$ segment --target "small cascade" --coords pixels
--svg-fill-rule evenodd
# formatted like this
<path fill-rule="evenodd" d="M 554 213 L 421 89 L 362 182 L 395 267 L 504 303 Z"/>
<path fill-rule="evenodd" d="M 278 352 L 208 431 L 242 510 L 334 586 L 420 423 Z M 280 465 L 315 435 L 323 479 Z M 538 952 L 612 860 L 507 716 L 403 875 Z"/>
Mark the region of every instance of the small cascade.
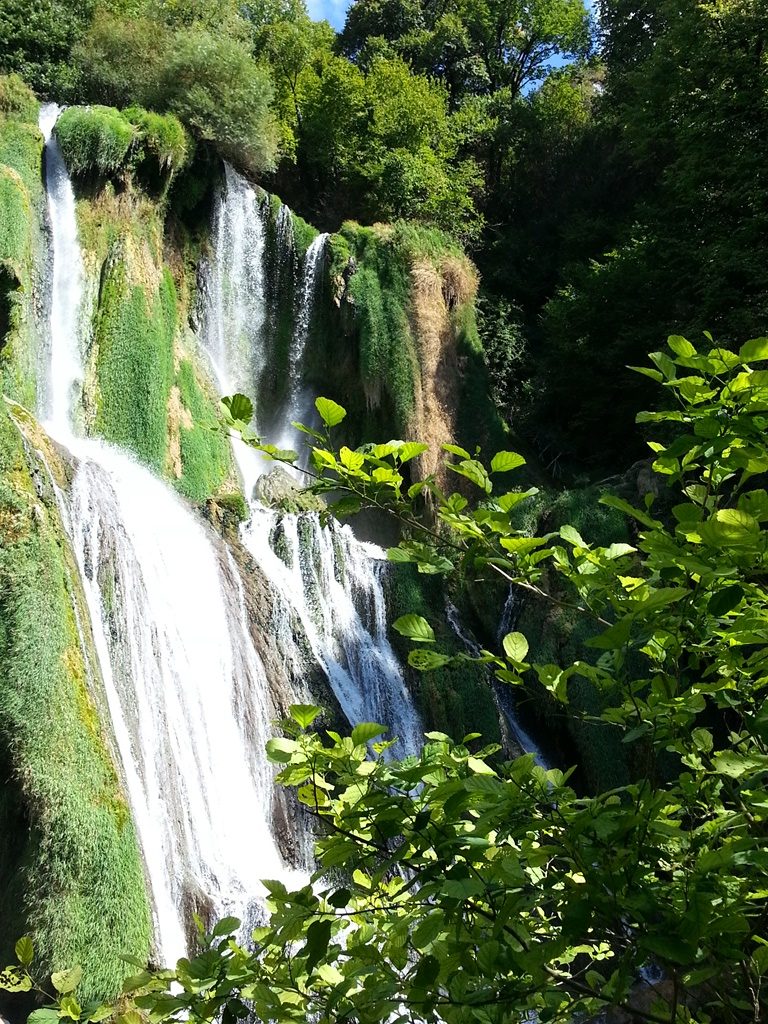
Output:
<path fill-rule="evenodd" d="M 72 433 L 72 412 L 77 406 L 83 378 L 83 360 L 80 325 L 84 283 L 84 271 L 77 233 L 74 192 L 60 149 L 53 130 L 61 108 L 52 102 L 41 106 L 39 126 L 45 142 L 45 173 L 50 223 L 58 257 L 53 263 L 51 278 L 51 312 L 49 326 L 49 373 L 41 415 L 51 433 L 62 439 Z"/>
<path fill-rule="evenodd" d="M 298 687 L 307 672 L 307 653 L 296 639 L 297 628 L 306 641 L 312 660 L 320 665 L 349 721 L 375 720 L 389 726 L 392 735 L 400 738 L 400 753 L 414 752 L 421 746 L 421 725 L 386 632 L 386 611 L 382 575 L 386 568 L 383 551 L 358 542 L 350 530 L 337 525 L 323 526 L 316 514 L 281 514 L 265 508 L 253 496 L 256 479 L 272 465 L 240 442 L 235 442 L 235 453 L 250 502 L 251 520 L 242 528 L 242 541 L 270 582 L 275 600 L 275 630 Z M 229 168 L 216 212 L 216 249 L 203 344 L 209 351 L 221 389 L 259 396 L 266 362 L 266 315 L 265 270 L 255 271 L 255 262 L 264 260 L 264 223 L 253 220 L 257 199 L 248 183 Z M 303 364 L 328 236 L 320 234 L 309 247 L 303 261 L 300 284 L 293 296 L 294 326 L 290 349 L 288 393 L 274 432 L 280 447 L 296 447 L 297 433 L 289 424 L 302 416 L 306 394 L 302 386 Z M 293 245 L 293 221 L 288 207 L 280 206 L 276 219 L 278 277 L 283 273 L 289 247 Z M 243 309 L 261 329 L 250 333 L 249 342 L 257 348 L 243 373 L 242 351 L 233 345 L 243 334 L 238 326 Z M 251 238 L 252 248 L 246 259 L 251 270 L 246 280 L 233 260 L 243 256 L 228 240 Z M 236 307 L 217 300 L 229 290 L 240 296 Z"/>
<path fill-rule="evenodd" d="M 258 198 L 248 183 L 229 166 L 225 164 L 225 181 L 214 212 L 213 239 L 215 252 L 215 271 L 209 278 L 204 333 L 204 344 L 220 387 L 224 394 L 247 393 L 264 370 L 259 360 L 264 353 L 261 337 L 265 319 L 265 293 L 264 256 L 266 243 L 264 222 Z"/>
<path fill-rule="evenodd" d="M 374 721 L 388 726 L 390 735 L 399 739 L 395 751 L 400 757 L 417 752 L 422 742 L 422 728 L 398 662 L 387 636 L 387 617 L 382 576 L 387 567 L 385 552 L 373 545 L 359 542 L 350 529 L 334 522 L 323 527 L 317 514 L 282 515 L 255 504 L 252 518 L 243 531 L 243 541 L 270 581 L 277 596 L 274 626 L 280 649 L 284 651 L 295 677 L 306 670 L 306 655 L 296 643 L 294 622 L 299 621 L 314 660 L 321 666 L 346 717 L 353 724 L 362 721 Z"/>
<path fill-rule="evenodd" d="M 314 415 L 313 397 L 303 383 L 303 361 L 311 327 L 315 301 L 322 273 L 328 234 L 323 232 L 315 238 L 307 249 L 303 262 L 301 284 L 296 294 L 295 324 L 290 353 L 288 398 L 283 423 L 283 432 L 277 442 L 278 447 L 297 451 L 299 455 L 299 466 L 306 469 L 306 462 L 301 456 L 302 449 L 300 432 L 291 425 L 297 421 L 311 426 Z"/>
<path fill-rule="evenodd" d="M 270 830 L 273 776 L 263 751 L 274 713 L 267 678 L 247 627 L 242 588 L 212 536 L 175 493 L 125 453 L 102 442 L 75 437 L 72 421 L 77 382 L 84 374 L 77 327 L 84 287 L 72 190 L 51 132 L 57 108 L 43 107 L 41 126 L 47 133 L 47 166 L 53 254 L 51 309 L 51 436 L 69 448 L 79 463 L 68 496 L 60 495 L 61 509 L 79 565 L 124 782 L 142 848 L 154 911 L 157 955 L 169 963 L 186 953 L 191 910 L 208 917 L 230 912 L 250 920 L 258 916 L 262 877 L 290 878 Z M 231 238 L 244 263 L 244 284 L 211 297 L 219 306 L 238 310 L 242 331 L 236 347 L 245 360 L 254 356 L 248 337 L 250 289 L 259 289 L 260 260 L 250 258 L 259 238 Z M 251 211 L 249 195 L 241 194 L 244 228 Z M 224 335 L 213 341 L 223 349 L 232 339 Z"/>
<path fill-rule="evenodd" d="M 511 687 L 494 683 L 494 691 L 498 707 L 503 715 L 512 742 L 523 753 L 533 753 L 537 764 L 545 769 L 549 766 L 540 748 L 522 725 L 518 716 Z M 479 656 L 482 648 L 466 628 L 456 607 L 451 601 L 446 601 L 446 619 L 457 637 L 472 655 Z M 498 635 L 500 642 L 507 633 L 514 628 L 516 619 L 521 609 L 517 590 L 512 586 L 506 602 Z"/>

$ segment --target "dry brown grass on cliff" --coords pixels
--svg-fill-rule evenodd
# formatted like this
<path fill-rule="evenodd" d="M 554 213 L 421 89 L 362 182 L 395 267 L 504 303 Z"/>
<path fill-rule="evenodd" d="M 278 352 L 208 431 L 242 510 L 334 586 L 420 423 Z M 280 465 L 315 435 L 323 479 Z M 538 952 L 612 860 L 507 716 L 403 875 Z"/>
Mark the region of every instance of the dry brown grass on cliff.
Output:
<path fill-rule="evenodd" d="M 441 465 L 441 445 L 453 441 L 455 428 L 454 413 L 456 406 L 458 378 L 458 367 L 454 331 L 445 295 L 445 277 L 428 258 L 418 258 L 411 266 L 411 317 L 419 355 L 421 381 L 418 389 L 413 435 L 431 447 L 420 459 L 419 472 L 424 475 L 437 474 Z M 457 286 L 460 278 L 451 276 L 451 287 Z"/>

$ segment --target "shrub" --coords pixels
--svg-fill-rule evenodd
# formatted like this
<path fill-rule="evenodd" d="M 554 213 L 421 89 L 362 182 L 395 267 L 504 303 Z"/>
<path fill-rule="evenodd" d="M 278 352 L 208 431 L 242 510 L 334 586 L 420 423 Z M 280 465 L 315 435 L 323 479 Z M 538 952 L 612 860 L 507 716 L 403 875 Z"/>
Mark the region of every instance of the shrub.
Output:
<path fill-rule="evenodd" d="M 64 111 L 57 121 L 55 130 L 64 158 L 71 173 L 78 175 L 97 174 L 109 175 L 118 170 L 124 163 L 136 134 L 134 127 L 124 115 L 114 108 L 97 105 L 84 107 L 71 107 Z"/>
<path fill-rule="evenodd" d="M 123 115 L 133 124 L 137 131 L 137 140 L 143 147 L 146 153 L 155 158 L 160 170 L 173 174 L 186 165 L 191 156 L 191 141 L 183 125 L 174 114 L 159 114 L 134 105 L 123 111 Z"/>
<path fill-rule="evenodd" d="M 29 122 L 36 122 L 38 114 L 39 104 L 32 91 L 17 74 L 0 75 L 0 111 L 7 115 Z"/>
<path fill-rule="evenodd" d="M 276 145 L 276 128 L 270 110 L 273 91 L 268 71 L 254 62 L 246 45 L 236 40 L 216 36 L 204 29 L 195 27 L 175 33 L 159 87 L 164 104 L 181 118 L 199 138 L 215 143 L 223 155 L 251 171 L 266 170 L 274 164 Z"/>

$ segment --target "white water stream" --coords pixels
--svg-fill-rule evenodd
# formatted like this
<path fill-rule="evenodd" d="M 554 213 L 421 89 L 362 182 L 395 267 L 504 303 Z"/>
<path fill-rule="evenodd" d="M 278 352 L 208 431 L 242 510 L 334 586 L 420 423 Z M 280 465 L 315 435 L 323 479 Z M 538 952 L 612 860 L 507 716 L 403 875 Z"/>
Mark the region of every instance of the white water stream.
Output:
<path fill-rule="evenodd" d="M 321 525 L 316 514 L 280 514 L 251 499 L 251 518 L 242 531 L 243 542 L 268 577 L 276 598 L 274 627 L 287 661 L 300 676 L 303 655 L 296 642 L 295 625 L 297 619 L 315 661 L 322 667 L 349 722 L 372 720 L 388 726 L 391 736 L 399 737 L 399 753 L 417 752 L 421 744 L 422 726 L 386 633 L 386 613 L 383 578 L 386 567 L 384 551 L 358 541 L 348 527 Z M 223 393 L 258 394 L 261 375 L 267 364 L 264 339 L 267 325 L 265 290 L 266 211 L 247 182 L 228 167 L 215 215 L 215 243 L 204 341 Z M 304 358 L 327 237 L 320 234 L 310 246 L 303 259 L 295 303 L 295 321 L 289 364 L 288 396 L 279 416 L 278 445 L 295 446 L 300 436 L 289 424 L 300 414 L 307 397 L 302 385 Z M 258 477 L 272 465 L 238 441 L 234 448 L 247 495 L 252 495 Z M 293 246 L 290 213 L 282 206 L 277 219 L 277 246 Z M 292 255 L 278 248 L 276 259 L 281 269 L 292 264 Z M 282 558 L 273 549 L 276 535 L 281 538 Z M 245 341 L 256 349 L 245 352 Z"/>
<path fill-rule="evenodd" d="M 80 568 L 126 788 L 142 848 L 153 902 L 157 955 L 169 963 L 186 953 L 189 910 L 252 917 L 262 878 L 289 877 L 271 833 L 272 774 L 263 751 L 273 713 L 264 669 L 247 631 L 241 591 L 222 570 L 219 553 L 210 535 L 182 501 L 128 454 L 101 442 L 76 437 L 72 422 L 78 383 L 84 376 L 80 323 L 83 277 L 73 193 L 52 131 L 59 109 L 46 104 L 39 120 L 46 139 L 46 166 L 53 254 L 48 431 L 79 460 L 68 501 L 62 509 Z"/>
<path fill-rule="evenodd" d="M 59 109 L 50 103 L 41 109 L 40 126 L 46 140 L 46 170 L 52 246 L 49 393 L 42 411 L 49 434 L 75 456 L 78 466 L 68 495 L 59 494 L 62 516 L 78 560 L 120 765 L 142 849 L 153 906 L 157 958 L 168 963 L 187 953 L 190 911 L 218 916 L 229 913 L 252 920 L 258 912 L 262 878 L 292 880 L 271 831 L 273 774 L 263 751 L 276 713 L 263 664 L 251 638 L 244 589 L 231 555 L 170 488 L 120 448 L 80 436 L 77 424 L 88 339 L 83 322 L 84 269 L 78 238 L 74 193 L 53 132 Z M 309 668 L 320 665 L 350 722 L 378 719 L 401 738 L 402 750 L 418 749 L 421 727 L 386 634 L 382 551 L 358 542 L 347 527 L 322 527 L 317 515 L 281 515 L 252 500 L 252 515 L 242 538 L 274 590 L 274 632 L 300 691 Z M 205 345 L 223 391 L 248 390 L 264 374 L 269 356 L 262 342 L 266 318 L 264 213 L 253 190 L 229 168 L 215 224 L 216 263 L 209 284 Z M 304 398 L 301 373 L 325 242 L 320 235 L 306 254 L 296 298 L 296 318 L 283 423 L 299 415 Z M 266 463 L 242 443 L 235 452 L 249 495 Z M 287 209 L 278 220 L 278 244 L 293 245 L 292 220 Z M 272 548 L 279 533 L 281 557 Z"/>

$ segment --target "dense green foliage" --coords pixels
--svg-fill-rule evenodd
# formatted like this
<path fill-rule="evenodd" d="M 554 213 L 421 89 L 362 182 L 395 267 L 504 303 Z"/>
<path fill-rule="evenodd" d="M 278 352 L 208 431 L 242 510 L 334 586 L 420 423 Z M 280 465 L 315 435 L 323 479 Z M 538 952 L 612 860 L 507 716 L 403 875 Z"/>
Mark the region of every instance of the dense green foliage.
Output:
<path fill-rule="evenodd" d="M 768 450 L 766 446 L 768 338 L 749 340 L 737 354 L 715 347 L 699 353 L 687 339 L 675 335 L 644 373 L 677 399 L 678 408 L 639 416 L 664 432 L 665 442 L 653 442 L 655 482 L 669 486 L 671 509 L 649 490 L 639 508 L 611 494 L 601 502 L 626 516 L 634 543 L 592 544 L 571 524 L 534 538 L 516 528 L 514 510 L 534 495 L 509 488 L 510 474 L 525 463 L 515 452 L 498 452 L 488 464 L 451 445 L 447 470 L 472 484 L 473 499 L 442 491 L 430 477 L 407 489 L 403 469 L 425 452 L 423 443 L 397 441 L 351 449 L 332 445 L 330 431 L 344 421 L 345 409 L 329 399 L 316 400 L 324 430 L 312 433 L 315 489 L 343 503 L 386 510 L 411 531 L 389 556 L 431 575 L 498 576 L 582 617 L 591 624 L 588 646 L 600 657 L 563 666 L 534 662 L 526 635 L 516 630 L 503 637 L 503 654 L 487 649 L 476 656 L 443 652 L 429 620 L 412 611 L 395 621 L 395 629 L 414 643 L 409 662 L 422 673 L 475 661 L 493 671 L 500 682 L 524 688 L 531 678 L 567 707 L 573 679 L 614 687 L 616 701 L 588 712 L 586 721 L 618 732 L 633 757 L 633 769 L 612 791 L 580 796 L 562 771 L 536 766 L 532 753 L 502 765 L 494 745 L 476 749 L 476 733 L 457 743 L 434 731 L 418 756 L 393 761 L 381 724 L 360 724 L 348 736 L 310 731 L 321 709 L 296 705 L 267 752 L 282 769 L 280 777 L 322 826 L 312 883 L 292 892 L 280 881 L 268 881 L 271 917 L 244 945 L 234 938 L 239 922 L 227 917 L 202 939 L 200 952 L 169 970 L 140 972 L 125 985 L 137 1007 L 156 1021 L 237 1019 L 254 1010 L 262 1020 L 378 1023 L 382 1020 L 458 1024 L 582 1019 L 612 1009 L 655 1024 L 748 1024 L 766 1013 L 766 800 L 765 632 L 768 610 L 765 586 Z M 54 977 L 58 994 L 49 1019 L 98 1020 L 101 1013 L 67 997 L 81 978 Z M 272 451 L 249 434 L 251 402 L 240 395 L 221 404 L 230 427 L 267 455 Z M 17 991 L 31 987 L 32 947 L 22 943 L 1 984 Z M 430 491 L 443 531 L 422 517 L 415 498 Z M 661 971 L 658 982 L 641 973 L 649 965 Z"/>
<path fill-rule="evenodd" d="M 249 170 L 260 171 L 272 164 L 275 150 L 275 131 L 270 110 L 272 87 L 268 72 L 253 61 L 237 27 L 239 19 L 233 13 L 232 34 L 227 32 L 227 24 L 206 24 L 204 18 L 177 16 L 175 5 L 139 5 L 139 15 L 133 10 L 126 14 L 101 10 L 72 54 L 78 73 L 77 96 L 123 106 L 136 104 L 176 114 L 198 139 L 214 143 L 222 154 Z"/>
<path fill-rule="evenodd" d="M 179 366 L 176 381 L 181 401 L 189 419 L 179 424 L 181 473 L 177 483 L 178 489 L 187 497 L 196 502 L 201 502 L 218 493 L 232 472 L 230 447 L 217 429 L 213 402 L 204 393 L 196 377 L 193 362 L 184 359 Z"/>
<path fill-rule="evenodd" d="M 143 958 L 149 953 L 150 919 L 139 849 L 129 812 L 101 730 L 85 659 L 95 657 L 82 650 L 77 618 L 85 622 L 84 598 L 70 588 L 77 577 L 58 517 L 52 488 L 36 493 L 30 472 L 44 479 L 38 466 L 28 465 L 20 433 L 3 405 L 0 409 L 0 758 L 4 796 L 0 810 L 0 855 L 3 883 L 0 899 L 4 952 L 11 953 L 12 932 L 31 932 L 46 970 L 58 970 L 78 959 L 88 974 L 81 988 L 85 997 L 117 995 L 128 969 L 119 954 L 126 949 Z M 16 406 L 14 412 L 28 427 L 33 422 Z M 58 466 L 55 452 L 47 450 L 49 465 Z"/>

